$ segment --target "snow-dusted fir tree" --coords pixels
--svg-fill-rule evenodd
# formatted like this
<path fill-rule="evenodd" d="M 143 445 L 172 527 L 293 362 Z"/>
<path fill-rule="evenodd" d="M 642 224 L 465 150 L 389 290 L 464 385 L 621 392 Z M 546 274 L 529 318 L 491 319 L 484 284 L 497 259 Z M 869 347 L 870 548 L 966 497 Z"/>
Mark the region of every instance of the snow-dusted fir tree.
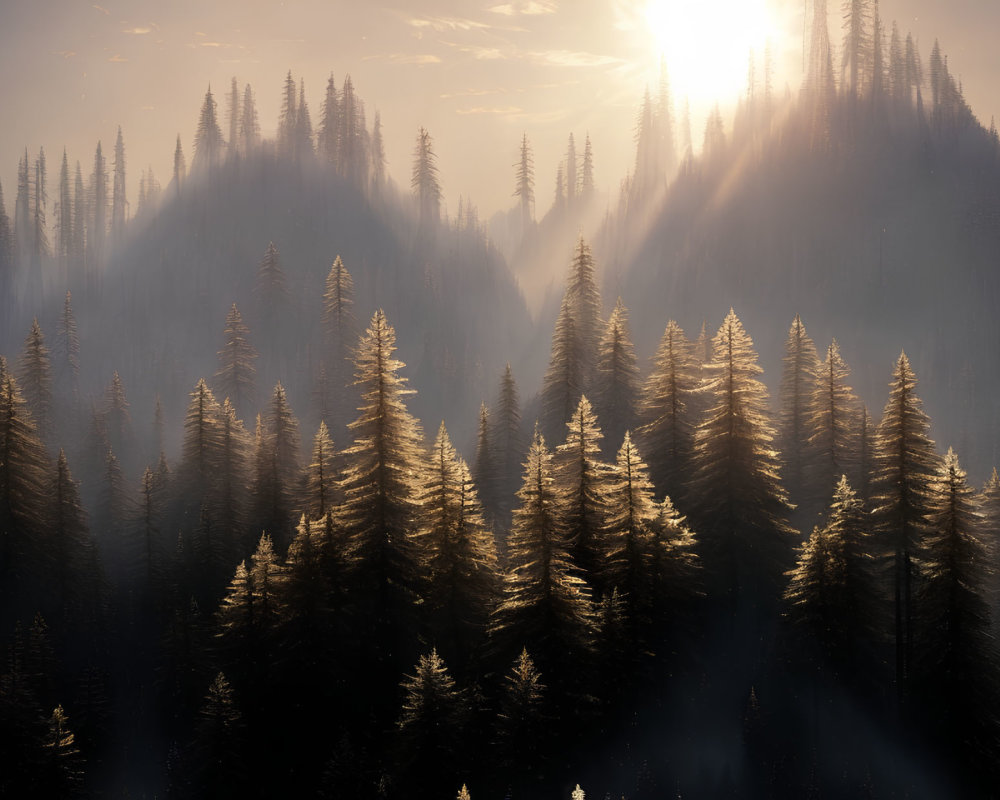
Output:
<path fill-rule="evenodd" d="M 345 471 L 340 488 L 344 499 L 339 512 L 347 533 L 352 571 L 351 585 L 356 589 L 358 602 L 374 652 L 370 654 L 394 673 L 413 643 L 412 616 L 419 583 L 424 567 L 412 535 L 420 515 L 419 496 L 426 469 L 420 424 L 407 410 L 403 399 L 411 392 L 399 372 L 404 363 L 394 357 L 396 335 L 382 310 L 376 311 L 358 345 L 355 358 L 356 378 L 363 397 L 358 417 L 349 426 L 355 441 L 344 451 Z"/>
<path fill-rule="evenodd" d="M 890 386 L 890 395 L 874 437 L 872 494 L 871 503 L 875 538 L 889 577 L 896 686 L 900 702 L 904 702 L 914 655 L 914 604 L 918 588 L 917 558 L 928 533 L 927 516 L 932 485 L 938 468 L 938 458 L 929 435 L 930 422 L 915 391 L 916 377 L 904 352 L 897 361 Z"/>
<path fill-rule="evenodd" d="M 685 483 L 689 476 L 696 406 L 697 402 L 693 394 L 699 382 L 700 364 L 696 363 L 690 343 L 677 323 L 671 320 L 667 325 L 659 344 L 650 373 L 642 390 L 640 412 L 642 426 L 638 432 L 638 438 L 646 454 L 652 480 L 659 496 L 667 495 L 676 502 L 683 502 Z"/>
<path fill-rule="evenodd" d="M 780 390 L 780 411 L 778 433 L 778 443 L 781 451 L 786 485 L 793 502 L 800 502 L 804 494 L 806 468 L 810 460 L 809 439 L 810 434 L 809 415 L 817 374 L 820 364 L 814 343 L 808 335 L 798 314 L 793 319 L 786 341 Z"/>
<path fill-rule="evenodd" d="M 598 419 L 605 432 L 605 454 L 614 455 L 626 431 L 635 427 L 639 397 L 639 371 L 629 328 L 628 312 L 620 296 L 606 326 L 599 345 L 594 390 L 594 404 Z"/>
<path fill-rule="evenodd" d="M 593 649 L 595 629 L 588 587 L 580 577 L 570 555 L 571 535 L 558 511 L 559 499 L 552 472 L 552 457 L 537 430 L 528 453 L 522 489 L 517 493 L 522 504 L 514 511 L 513 524 L 507 543 L 508 571 L 504 579 L 501 597 L 490 622 L 489 630 L 501 663 L 508 663 L 529 642 L 537 662 L 546 674 L 558 677 L 566 691 L 579 682 Z"/>
<path fill-rule="evenodd" d="M 421 498 L 421 517 L 416 539 L 426 571 L 423 595 L 430 626 L 430 638 L 461 672 L 468 667 L 488 618 L 497 590 L 497 557 L 491 530 L 487 527 L 468 467 L 455 450 L 442 423 L 431 451 L 427 478 Z"/>
<path fill-rule="evenodd" d="M 227 314 L 223 335 L 224 340 L 223 347 L 218 352 L 219 368 L 216 374 L 216 380 L 220 395 L 231 400 L 238 412 L 248 413 L 254 405 L 256 366 L 257 351 L 249 342 L 249 331 L 235 303 Z"/>
<path fill-rule="evenodd" d="M 773 443 L 775 436 L 767 411 L 767 390 L 758 377 L 762 373 L 751 340 L 732 308 L 713 340 L 712 377 L 706 388 L 710 404 L 705 418 L 696 431 L 694 450 L 694 473 L 688 489 L 690 516 L 700 540 L 706 580 L 712 594 L 727 597 L 731 603 L 767 604 L 777 599 L 784 572 L 791 564 L 794 533 L 787 524 L 788 500 L 780 481 L 778 459 Z"/>
<path fill-rule="evenodd" d="M 584 395 L 580 400 L 572 416 L 566 423 L 568 431 L 565 442 L 558 447 L 554 460 L 556 484 L 560 500 L 559 512 L 569 537 L 571 557 L 587 582 L 601 594 L 613 587 L 607 585 L 604 575 L 607 549 L 604 540 L 604 530 L 608 506 L 607 490 L 611 475 L 607 465 L 602 462 L 600 443 L 603 436 L 590 403 Z"/>
<path fill-rule="evenodd" d="M 597 360 L 597 352 L 601 331 L 601 300 L 596 281 L 594 263 L 590 248 L 581 237 L 578 243 L 568 274 L 564 293 L 553 336 L 549 367 L 544 378 L 541 396 L 543 431 L 554 441 L 561 441 L 565 424 L 576 408 L 581 395 L 590 391 Z"/>
<path fill-rule="evenodd" d="M 850 371 L 840 354 L 836 339 L 829 346 L 825 359 L 817 371 L 810 404 L 807 427 L 812 459 L 808 469 L 808 481 L 814 497 L 802 499 L 824 507 L 828 506 L 842 475 L 856 475 L 859 400 L 847 383 Z"/>

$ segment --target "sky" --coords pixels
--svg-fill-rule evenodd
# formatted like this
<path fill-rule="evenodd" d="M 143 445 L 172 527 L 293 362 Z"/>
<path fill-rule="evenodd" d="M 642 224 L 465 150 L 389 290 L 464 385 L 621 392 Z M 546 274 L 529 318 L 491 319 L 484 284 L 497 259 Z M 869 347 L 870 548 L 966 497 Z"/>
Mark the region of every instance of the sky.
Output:
<path fill-rule="evenodd" d="M 12 209 L 18 156 L 27 147 L 33 159 L 40 145 L 46 149 L 52 197 L 63 146 L 88 176 L 98 139 L 109 156 L 119 124 L 124 131 L 130 200 L 134 209 L 140 170 L 150 165 L 163 186 L 170 176 L 175 138 L 179 133 L 190 164 L 197 113 L 209 83 L 218 97 L 225 132 L 223 94 L 233 76 L 254 88 L 264 136 L 275 134 L 284 73 L 303 78 L 314 124 L 318 119 L 326 80 L 332 71 L 339 86 L 347 72 L 365 103 L 370 125 L 376 110 L 381 112 L 391 176 L 406 187 L 417 128 L 426 126 L 434 140 L 447 209 L 454 213 L 460 195 L 473 200 L 483 217 L 513 205 L 513 167 L 523 132 L 534 150 L 537 208 L 543 212 L 552 200 L 556 168 L 572 131 L 581 150 L 585 135 L 592 137 L 597 185 L 612 197 L 633 160 L 634 121 L 645 86 L 655 84 L 664 48 L 677 102 L 690 98 L 695 143 L 700 141 L 704 118 L 716 100 L 729 109 L 745 84 L 748 40 L 762 53 L 764 40 L 770 43 L 778 91 L 799 86 L 804 0 L 468 0 L 368 3 L 321 0 L 116 1 L 4 0 L 0 14 L 0 71 L 5 76 L 0 134 L 0 176 L 9 213 Z M 925 64 L 936 36 L 975 113 L 987 124 L 1000 107 L 994 81 L 1000 74 L 1000 52 L 991 37 L 1000 26 L 1000 2 L 985 0 L 881 0 L 881 14 L 918 38 Z M 830 0 L 831 39 L 839 44 L 839 2 Z"/>

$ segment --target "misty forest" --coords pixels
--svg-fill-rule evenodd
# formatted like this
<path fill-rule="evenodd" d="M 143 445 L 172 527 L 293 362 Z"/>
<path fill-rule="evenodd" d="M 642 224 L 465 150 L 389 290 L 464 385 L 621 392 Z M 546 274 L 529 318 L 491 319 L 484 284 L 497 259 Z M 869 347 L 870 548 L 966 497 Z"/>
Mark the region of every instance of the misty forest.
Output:
<path fill-rule="evenodd" d="M 714 111 L 697 131 L 664 66 L 658 83 L 635 89 L 634 165 L 611 196 L 596 188 L 602 156 L 585 130 L 567 132 L 555 174 L 536 174 L 530 128 L 504 152 L 478 156 L 511 162 L 509 209 L 482 219 L 472 198 L 447 211 L 432 130 L 413 134 L 412 163 L 388 172 L 381 113 L 370 113 L 346 71 L 314 97 L 290 70 L 265 88 L 233 81 L 191 98 L 194 142 L 166 133 L 173 174 L 142 170 L 136 199 L 126 190 L 136 171 L 123 129 L 85 154 L 49 153 L 30 143 L 17 155 L 17 183 L 0 196 L 0 774 L 2 797 L 337 798 L 975 798 L 1000 792 L 1000 478 L 994 468 L 1000 436 L 1000 136 L 975 117 L 939 43 L 927 52 L 868 0 L 846 2 L 842 40 L 819 13 L 806 37 L 803 84 L 779 90 L 767 57 L 753 57 L 735 113 Z M 258 119 L 257 91 L 280 96 L 280 118 Z"/>

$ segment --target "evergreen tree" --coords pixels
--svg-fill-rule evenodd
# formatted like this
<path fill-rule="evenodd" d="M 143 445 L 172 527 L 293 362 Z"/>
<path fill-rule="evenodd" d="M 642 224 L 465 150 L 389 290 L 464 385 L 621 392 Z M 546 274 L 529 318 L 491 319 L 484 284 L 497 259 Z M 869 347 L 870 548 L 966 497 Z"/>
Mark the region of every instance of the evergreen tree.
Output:
<path fill-rule="evenodd" d="M 344 500 L 340 510 L 348 538 L 353 576 L 351 585 L 356 587 L 360 618 L 365 620 L 366 629 L 378 633 L 367 639 L 375 651 L 370 654 L 386 675 L 398 674 L 399 661 L 413 645 L 411 619 L 422 567 L 412 535 L 419 513 L 418 494 L 425 472 L 421 429 L 404 405 L 405 379 L 397 373 L 404 364 L 394 357 L 395 333 L 381 310 L 375 313 L 355 352 L 356 377 L 363 396 L 358 418 L 349 426 L 355 441 L 344 453 L 346 465 L 341 490 Z"/>
<path fill-rule="evenodd" d="M 181 189 L 187 175 L 186 162 L 181 143 L 180 135 L 177 136 L 173 159 L 173 183 L 176 196 L 180 195 Z"/>
<path fill-rule="evenodd" d="M 195 507 L 199 506 L 215 473 L 220 449 L 219 426 L 220 407 L 204 379 L 200 379 L 189 396 L 190 400 L 185 418 L 182 448 L 182 467 L 184 495 L 194 502 Z"/>
<path fill-rule="evenodd" d="M 48 202 L 46 161 L 44 149 L 40 148 L 35 162 L 32 201 L 33 208 L 32 219 L 33 266 L 32 281 L 40 281 L 39 272 L 42 257 L 50 255 L 50 246 L 47 231 L 47 221 L 46 211 Z"/>
<path fill-rule="evenodd" d="M 627 310 L 619 296 L 608 322 L 599 345 L 595 382 L 595 411 L 607 434 L 605 452 L 613 452 L 613 443 L 621 441 L 626 431 L 635 427 L 639 394 L 639 372 L 630 333 Z"/>
<path fill-rule="evenodd" d="M 125 153 L 121 128 L 119 125 L 114 152 L 112 191 L 112 211 L 110 225 L 110 232 L 113 243 L 120 243 L 124 234 L 128 204 L 126 197 L 126 176 Z"/>
<path fill-rule="evenodd" d="M 246 766 L 242 757 L 244 723 L 236 705 L 233 688 L 223 672 L 219 672 L 212 681 L 199 709 L 195 739 L 191 753 L 193 765 L 193 782 L 205 796 L 218 797 L 237 797 L 247 786 Z"/>
<path fill-rule="evenodd" d="M 603 437 L 590 403 L 584 395 L 571 419 L 567 422 L 568 434 L 564 443 L 557 448 L 555 460 L 556 485 L 560 498 L 560 512 L 563 523 L 570 536 L 570 556 L 587 582 L 601 593 L 613 587 L 607 585 L 604 574 L 606 554 L 604 535 L 605 518 L 608 512 L 607 491 L 610 475 L 607 467 L 601 460 L 600 442 Z"/>
<path fill-rule="evenodd" d="M 512 529 L 507 544 L 508 571 L 504 577 L 501 598 L 493 613 L 489 628 L 496 652 L 506 663 L 524 642 L 532 643 L 537 660 L 547 674 L 559 677 L 564 692 L 571 693 L 585 681 L 586 668 L 594 646 L 595 625 L 587 585 L 579 576 L 570 556 L 571 534 L 558 511 L 559 499 L 552 472 L 552 458 L 537 430 L 526 461 L 523 486 L 518 494 L 522 504 L 515 510 Z"/>
<path fill-rule="evenodd" d="M 574 137 L 572 131 L 569 135 L 566 157 L 566 187 L 567 207 L 572 209 L 575 205 L 576 197 L 578 192 L 577 167 L 577 157 Z"/>
<path fill-rule="evenodd" d="M 95 153 L 93 172 L 90 179 L 89 202 L 89 225 L 86 238 L 88 250 L 88 264 L 96 266 L 104 262 L 107 227 L 108 195 L 106 162 L 103 156 L 101 142 L 98 141 Z"/>
<path fill-rule="evenodd" d="M 213 475 L 210 500 L 212 518 L 216 521 L 220 565 L 229 566 L 244 551 L 243 538 L 246 530 L 247 490 L 249 479 L 249 438 L 242 421 L 237 415 L 237 411 L 227 397 L 219 411 L 218 422 L 218 463 Z"/>
<path fill-rule="evenodd" d="M 304 80 L 300 78 L 299 89 L 299 96 L 296 110 L 294 132 L 294 157 L 298 160 L 306 160 L 314 154 L 312 138 L 312 126 L 311 119 L 304 93 Z"/>
<path fill-rule="evenodd" d="M 462 672 L 468 668 L 488 617 L 496 592 L 497 556 L 491 532 L 484 522 L 482 510 L 467 465 L 457 454 L 442 423 L 431 452 L 430 467 L 421 502 L 423 509 L 420 526 L 416 539 L 427 574 L 427 585 L 424 596 L 431 627 L 431 638 Z"/>
<path fill-rule="evenodd" d="M 318 139 L 318 150 L 321 158 L 331 165 L 336 167 L 338 163 L 338 152 L 340 125 L 340 110 L 336 85 L 332 72 L 328 79 L 325 97 L 321 111 L 321 118 Z"/>
<path fill-rule="evenodd" d="M 800 317 L 795 315 L 786 341 L 780 392 L 780 409 L 778 440 L 783 457 L 789 494 L 796 501 L 802 499 L 807 466 L 810 462 L 809 438 L 810 434 L 809 420 L 810 402 L 820 364 L 815 346 L 806 331 Z"/>
<path fill-rule="evenodd" d="M 550 731 L 550 721 L 546 712 L 546 686 L 525 647 L 505 677 L 496 727 L 499 769 L 506 779 L 512 776 L 536 776 L 542 773 L 543 760 Z M 528 786 L 515 787 L 527 794 Z"/>
<path fill-rule="evenodd" d="M 230 91 L 227 98 L 227 116 L 228 130 L 229 134 L 227 144 L 228 152 L 231 156 L 238 154 L 240 147 L 239 136 L 241 120 L 240 95 L 237 80 L 234 75 L 231 79 Z"/>
<path fill-rule="evenodd" d="M 807 428 L 810 432 L 807 441 L 815 460 L 811 466 L 811 482 L 817 504 L 827 505 L 842 475 L 855 475 L 856 471 L 858 399 L 846 382 L 850 371 L 840 355 L 839 348 L 835 339 L 829 346 L 825 360 L 818 370 L 811 400 Z"/>
<path fill-rule="evenodd" d="M 275 387 L 268 416 L 265 424 L 263 436 L 258 437 L 255 460 L 257 465 L 257 479 L 255 489 L 256 509 L 255 522 L 258 527 L 265 531 L 285 549 L 290 542 L 295 523 L 295 510 L 299 507 L 298 493 L 300 469 L 298 457 L 299 443 L 298 423 L 288 403 L 284 388 L 280 382 Z"/>
<path fill-rule="evenodd" d="M 200 113 L 194 143 L 194 156 L 192 162 L 192 170 L 210 170 L 222 161 L 225 145 L 221 129 L 218 123 L 216 109 L 217 105 L 209 86 L 206 92 Z"/>
<path fill-rule="evenodd" d="M 932 482 L 937 471 L 938 461 L 929 432 L 930 423 L 915 392 L 916 379 L 905 353 L 898 358 L 890 385 L 890 395 L 874 437 L 873 456 L 872 505 L 873 527 L 882 557 L 891 576 L 895 678 L 899 701 L 904 704 L 914 658 L 914 608 L 917 574 L 916 560 L 928 532 L 926 517 Z"/>
<path fill-rule="evenodd" d="M 357 321 L 354 314 L 354 289 L 352 277 L 338 254 L 327 276 L 323 298 L 323 323 L 326 356 L 325 374 L 329 384 L 334 390 L 321 397 L 321 404 L 327 423 L 338 432 L 345 432 L 349 417 L 357 404 L 350 374 L 350 362 L 357 339 Z"/>
<path fill-rule="evenodd" d="M 268 309 L 275 309 L 288 298 L 287 280 L 281 265 L 280 255 L 272 240 L 267 246 L 264 257 L 258 269 L 254 289 L 255 294 L 260 302 Z"/>
<path fill-rule="evenodd" d="M 13 299 L 13 287 L 15 263 L 14 258 L 14 235 L 3 198 L 2 186 L 0 186 L 0 297 L 4 297 L 4 303 L 0 305 L 0 309 L 9 320 L 10 306 Z"/>
<path fill-rule="evenodd" d="M 87 247 L 86 240 L 87 235 L 88 205 L 88 199 L 84 187 L 81 165 L 78 160 L 75 167 L 73 199 L 72 247 L 71 260 L 73 269 L 82 275 L 85 268 Z"/>
<path fill-rule="evenodd" d="M 326 423 L 321 421 L 317 432 L 313 440 L 313 444 L 311 460 L 305 472 L 305 512 L 309 520 L 323 519 L 335 507 L 337 473 L 336 475 L 334 445 L 330 437 Z"/>
<path fill-rule="evenodd" d="M 694 448 L 694 470 L 689 491 L 692 524 L 699 533 L 705 573 L 715 592 L 727 597 L 734 610 L 743 600 L 750 610 L 769 604 L 776 597 L 778 585 L 791 560 L 792 532 L 785 519 L 790 506 L 780 482 L 777 456 L 772 445 L 775 435 L 767 414 L 767 390 L 757 377 L 761 372 L 750 338 L 732 308 L 713 340 L 712 379 L 705 389 L 712 401 L 705 420 L 697 427 Z"/>
<path fill-rule="evenodd" d="M 256 368 L 254 362 L 258 354 L 249 341 L 249 332 L 235 303 L 227 314 L 224 332 L 224 345 L 218 353 L 220 367 L 216 374 L 220 394 L 230 399 L 237 411 L 247 412 L 254 401 Z"/>
<path fill-rule="evenodd" d="M 983 773 L 972 777 L 968 784 L 977 785 L 985 778 L 996 779 L 995 753 L 998 719 L 997 667 L 990 628 L 990 606 L 984 586 L 988 572 L 987 551 L 980 537 L 981 516 L 978 503 L 954 452 L 950 448 L 930 488 L 927 535 L 920 548 L 919 635 L 919 656 L 912 665 L 916 692 L 939 740 L 968 767 Z"/>
<path fill-rule="evenodd" d="M 80 501 L 78 488 L 70 473 L 65 453 L 60 450 L 50 496 L 51 500 L 51 520 L 52 560 L 54 568 L 55 588 L 60 612 L 64 614 L 84 614 L 96 612 L 97 586 L 98 579 L 96 557 L 85 519 L 85 513 Z"/>
<path fill-rule="evenodd" d="M 581 395 L 589 392 L 596 364 L 601 322 L 601 301 L 594 274 L 594 264 L 590 249 L 581 236 L 571 265 L 562 302 L 553 337 L 550 363 L 544 379 L 541 397 L 543 422 L 543 430 L 548 431 L 553 440 L 561 439 L 563 427 L 577 406 Z"/>
<path fill-rule="evenodd" d="M 15 260 L 20 267 L 26 264 L 33 249 L 33 231 L 31 221 L 31 209 L 30 166 L 27 148 L 25 148 L 24 156 L 19 157 L 17 177 L 17 189 L 15 201 L 14 232 Z"/>
<path fill-rule="evenodd" d="M 252 153 L 257 149 L 260 141 L 260 129 L 254 95 L 251 87 L 248 83 L 244 90 L 241 112 L 241 116 L 239 133 L 241 143 L 240 147 L 244 155 Z"/>
<path fill-rule="evenodd" d="M 488 409 L 484 401 L 480 408 L 475 459 L 473 469 L 473 479 L 483 502 L 487 518 L 491 520 L 496 519 L 498 506 L 497 491 L 499 482 L 498 478 L 495 455 L 493 449 L 492 428 L 490 421 Z"/>
<path fill-rule="evenodd" d="M 666 495 L 679 502 L 683 501 L 684 483 L 690 473 L 694 422 L 694 413 L 698 404 L 694 394 L 700 371 L 690 344 L 679 325 L 671 319 L 668 323 L 660 342 L 651 370 L 641 393 L 641 417 L 643 424 L 638 433 L 644 449 L 647 453 L 650 473 L 658 495 Z"/>
<path fill-rule="evenodd" d="M 438 170 L 432 140 L 429 133 L 422 126 L 418 132 L 416 144 L 413 155 L 414 159 L 411 181 L 411 187 L 417 198 L 420 222 L 424 224 L 436 223 L 440 217 L 441 189 L 438 176 Z"/>
<path fill-rule="evenodd" d="M 842 475 L 835 489 L 826 523 L 813 531 L 812 536 L 801 545 L 797 565 L 790 573 L 790 581 L 785 593 L 788 616 L 801 635 L 807 649 L 819 656 L 819 666 L 830 668 L 842 678 L 865 675 L 859 658 L 865 649 L 870 654 L 877 643 L 877 581 L 872 569 L 870 526 L 861 501 Z"/>
<path fill-rule="evenodd" d="M 70 729 L 67 716 L 62 706 L 58 704 L 53 711 L 48 723 L 48 734 L 44 741 L 45 765 L 42 783 L 34 788 L 47 796 L 73 796 L 78 794 L 82 788 L 84 774 L 83 769 L 84 761 L 75 743 L 75 736 Z"/>
<path fill-rule="evenodd" d="M 52 401 L 52 384 L 49 353 L 44 341 L 44 336 L 36 318 L 35 318 L 24 344 L 24 348 L 19 361 L 19 380 L 24 398 L 39 429 L 43 434 L 48 432 Z"/>
<path fill-rule="evenodd" d="M 492 429 L 493 451 L 498 478 L 498 506 L 505 523 L 508 518 L 514 495 L 520 483 L 520 474 L 524 451 L 522 442 L 520 404 L 517 386 L 508 361 L 501 379 Z"/>
<path fill-rule="evenodd" d="M 295 131 L 297 115 L 296 94 L 296 84 L 289 69 L 283 84 L 282 101 L 279 119 L 277 141 L 279 152 L 287 157 L 293 157 L 295 152 Z"/>
<path fill-rule="evenodd" d="M 132 453 L 133 439 L 133 433 L 129 405 L 126 396 L 124 386 L 119 373 L 115 371 L 105 393 L 103 407 L 101 412 L 105 422 L 109 445 L 117 452 L 126 455 Z"/>
<path fill-rule="evenodd" d="M 582 163 L 581 186 L 581 201 L 585 205 L 593 198 L 595 187 L 593 173 L 593 159 L 592 148 L 590 138 L 588 133 L 585 139 L 585 144 Z"/>
<path fill-rule="evenodd" d="M 380 113 L 377 109 L 374 118 L 371 146 L 371 161 L 372 183 L 376 192 L 381 190 L 386 178 L 386 158 Z"/>
<path fill-rule="evenodd" d="M 516 171 L 514 196 L 518 198 L 521 212 L 521 220 L 522 230 L 526 230 L 534 218 L 532 212 L 534 204 L 534 167 L 532 154 L 526 134 L 523 133 L 520 148 L 520 160 L 515 166 Z"/>
<path fill-rule="evenodd" d="M 64 151 L 59 174 L 59 199 L 56 213 L 57 221 L 57 245 L 56 250 L 62 270 L 66 270 L 70 261 L 73 245 L 73 209 L 67 153 L 64 146 Z M 2 197 L 0 197 L 0 205 L 2 205 Z"/>
<path fill-rule="evenodd" d="M 1000 574 L 1000 476 L 994 467 L 989 479 L 983 487 L 978 498 L 983 520 L 980 530 L 982 543 L 986 549 L 990 571 L 995 575 Z M 990 584 L 989 598 L 994 626 L 1000 625 L 1000 586 L 994 576 Z"/>

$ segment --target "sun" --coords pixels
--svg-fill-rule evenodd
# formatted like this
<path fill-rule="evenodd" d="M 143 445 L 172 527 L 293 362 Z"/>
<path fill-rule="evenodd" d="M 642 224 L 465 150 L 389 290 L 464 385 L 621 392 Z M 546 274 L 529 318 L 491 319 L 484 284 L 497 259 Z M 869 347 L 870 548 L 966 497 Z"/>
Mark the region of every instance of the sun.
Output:
<path fill-rule="evenodd" d="M 694 103 L 727 102 L 746 87 L 750 53 L 755 51 L 759 70 L 763 62 L 765 48 L 777 30 L 767 0 L 648 0 L 645 9 L 645 20 L 654 43 L 665 61 L 675 96 L 688 98 Z"/>

